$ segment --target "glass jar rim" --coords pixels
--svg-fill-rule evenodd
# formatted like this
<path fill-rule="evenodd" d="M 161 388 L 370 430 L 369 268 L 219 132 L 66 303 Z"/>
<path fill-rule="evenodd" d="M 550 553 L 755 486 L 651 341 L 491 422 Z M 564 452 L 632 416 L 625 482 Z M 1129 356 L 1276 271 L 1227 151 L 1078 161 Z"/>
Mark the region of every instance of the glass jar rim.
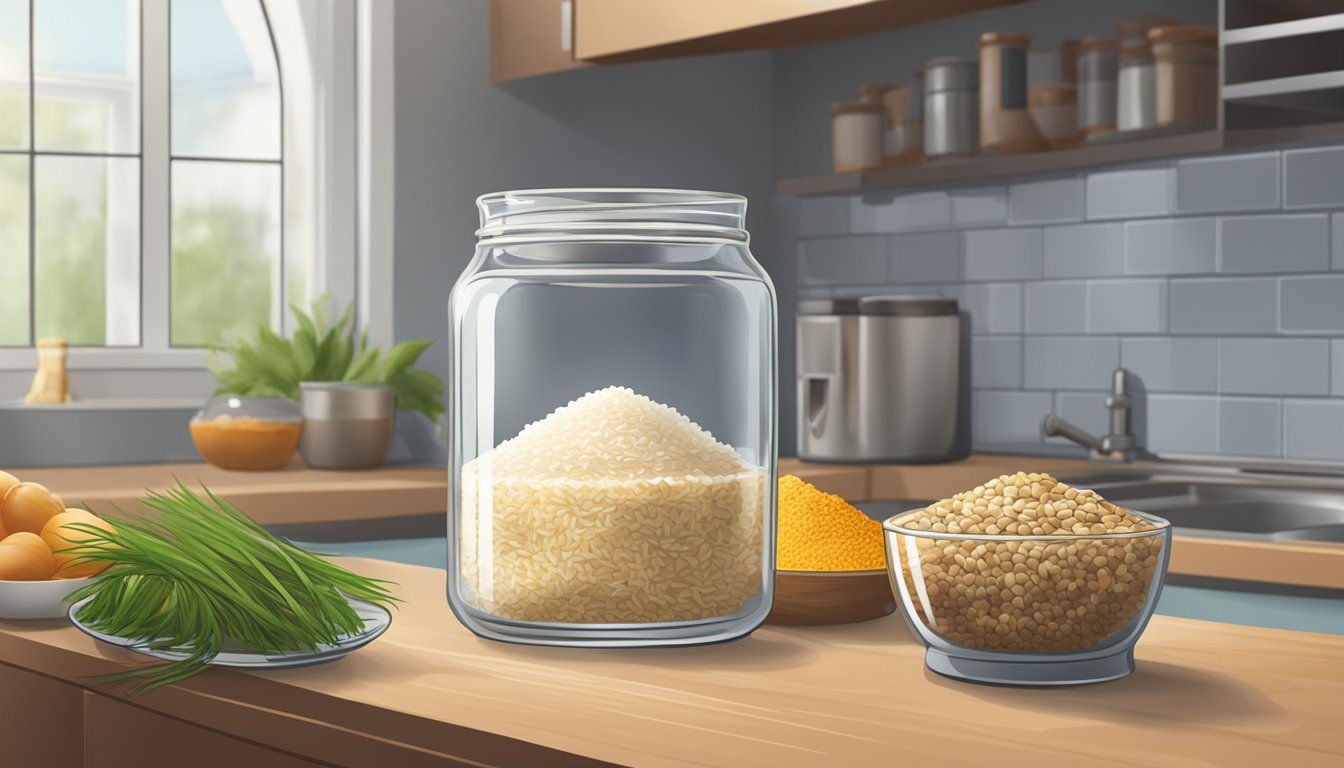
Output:
<path fill-rule="evenodd" d="M 737 194 L 709 191 L 665 188 L 595 187 L 591 188 L 546 188 L 493 192 L 476 198 L 481 222 L 476 234 L 480 240 L 509 235 L 536 235 L 542 233 L 633 233 L 663 231 L 693 237 L 747 239 L 744 227 L 747 198 Z"/>

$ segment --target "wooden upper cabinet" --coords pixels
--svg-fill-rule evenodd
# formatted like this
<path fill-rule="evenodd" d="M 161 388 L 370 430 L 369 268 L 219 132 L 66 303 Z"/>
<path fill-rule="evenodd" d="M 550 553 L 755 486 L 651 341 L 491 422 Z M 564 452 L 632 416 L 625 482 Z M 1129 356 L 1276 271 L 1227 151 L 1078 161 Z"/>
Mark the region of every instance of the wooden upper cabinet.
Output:
<path fill-rule="evenodd" d="M 491 81 L 498 82 L 588 66 L 584 62 L 576 60 L 573 53 L 575 0 L 491 0 L 490 34 Z"/>
<path fill-rule="evenodd" d="M 591 61 L 618 62 L 815 43 L 922 23 L 974 11 L 1018 3 L 1025 0 L 940 0 L 933 2 L 918 0 L 637 0 L 577 0 L 575 58 Z"/>
<path fill-rule="evenodd" d="M 571 69 L 593 63 L 612 63 L 815 43 L 927 22 L 984 9 L 1019 3 L 1023 0 L 747 0 L 491 0 L 491 73 L 494 82 Z"/>

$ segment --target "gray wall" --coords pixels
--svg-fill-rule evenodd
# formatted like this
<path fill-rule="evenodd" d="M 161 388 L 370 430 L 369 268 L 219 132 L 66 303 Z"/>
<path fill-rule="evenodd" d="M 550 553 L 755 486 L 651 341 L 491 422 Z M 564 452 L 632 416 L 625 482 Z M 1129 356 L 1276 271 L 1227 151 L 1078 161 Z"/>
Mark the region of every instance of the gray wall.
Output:
<path fill-rule="evenodd" d="M 396 10 L 396 191 L 395 337 L 445 339 L 449 290 L 472 255 L 478 223 L 474 200 L 480 194 L 499 190 L 556 186 L 658 186 L 708 189 L 744 194 L 752 201 L 747 223 L 759 258 L 773 253 L 768 222 L 774 177 L 771 166 L 771 57 L 762 52 L 586 69 L 498 85 L 489 84 L 489 4 L 480 0 L 399 0 Z M 428 351 L 423 363 L 446 377 L 448 348 L 441 342 Z"/>

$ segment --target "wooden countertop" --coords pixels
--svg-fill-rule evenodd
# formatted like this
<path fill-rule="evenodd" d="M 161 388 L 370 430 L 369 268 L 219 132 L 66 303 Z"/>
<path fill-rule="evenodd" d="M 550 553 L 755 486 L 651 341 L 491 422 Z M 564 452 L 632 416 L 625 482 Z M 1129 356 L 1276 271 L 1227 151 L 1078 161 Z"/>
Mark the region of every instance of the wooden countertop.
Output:
<path fill-rule="evenodd" d="M 405 601 L 386 636 L 340 662 L 304 669 L 259 673 L 218 670 L 132 702 L 143 709 L 325 764 L 341 766 L 588 765 L 594 761 L 645 766 L 1043 765 L 1067 760 L 1070 765 L 1344 765 L 1344 643 L 1340 637 L 1220 624 L 1155 616 L 1137 648 L 1137 672 L 1125 680 L 1067 689 L 1037 690 L 980 686 L 948 680 L 924 670 L 921 649 L 898 617 L 838 627 L 766 627 L 736 643 L 697 648 L 621 651 L 524 647 L 477 639 L 456 621 L 445 604 L 443 571 L 371 560 L 346 560 L 343 564 L 367 575 L 396 580 Z M 113 671 L 130 653 L 96 643 L 72 628 L 52 622 L 0 622 L 0 662 L 78 685 L 84 676 Z"/>
<path fill-rule="evenodd" d="M 312 469 L 297 461 L 285 469 L 261 472 L 228 471 L 205 463 L 43 468 L 15 470 L 20 479 L 41 483 L 62 496 L 68 506 L 87 505 L 99 514 L 114 514 L 116 508 L 135 511 L 146 489 L 162 490 L 172 486 L 176 478 L 193 487 L 201 483 L 261 523 L 267 525 L 337 521 L 445 513 L 447 502 L 446 471 L 439 467 L 384 467 L 368 470 L 336 471 Z"/>
<path fill-rule="evenodd" d="M 231 472 L 204 464 L 180 464 L 51 468 L 20 470 L 21 479 L 38 481 L 60 494 L 70 504 L 86 504 L 99 513 L 112 514 L 115 507 L 132 510 L 145 488 L 168 488 L 176 477 L 190 484 L 203 483 L 264 525 L 398 518 L 444 514 L 447 507 L 447 475 L 440 467 L 390 467 L 361 471 L 327 471 L 311 469 L 297 463 L 276 472 Z M 977 454 L 959 462 L 919 465 L 855 465 L 807 463 L 791 457 L 779 460 L 779 472 L 798 475 L 819 488 L 855 502 L 884 499 L 941 499 L 999 475 L 1022 471 L 1043 471 L 1065 477 L 1105 473 L 1108 468 L 1083 460 L 1024 456 Z M 1176 574 L 1344 590 L 1344 544 L 1289 541 L 1243 541 L 1177 535 L 1169 570 Z"/>

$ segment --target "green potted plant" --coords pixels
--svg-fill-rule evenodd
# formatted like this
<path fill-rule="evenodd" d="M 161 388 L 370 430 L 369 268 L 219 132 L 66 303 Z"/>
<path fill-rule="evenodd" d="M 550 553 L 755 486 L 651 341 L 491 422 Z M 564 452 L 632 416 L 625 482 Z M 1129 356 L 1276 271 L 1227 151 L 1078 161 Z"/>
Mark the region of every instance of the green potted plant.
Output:
<path fill-rule="evenodd" d="M 437 424 L 443 413 L 443 383 L 434 372 L 412 367 L 434 340 L 402 341 L 387 352 L 369 345 L 366 332 L 355 337 L 352 330 L 353 304 L 347 306 L 335 324 L 327 322 L 323 299 L 317 300 L 310 314 L 292 306 L 298 328 L 289 340 L 266 327 L 259 327 L 254 337 L 230 344 L 212 346 L 208 366 L 220 385 L 216 394 L 280 397 L 299 401 L 305 421 L 298 451 L 312 467 L 337 469 L 377 467 L 383 463 L 394 433 L 396 411 L 419 412 Z"/>

